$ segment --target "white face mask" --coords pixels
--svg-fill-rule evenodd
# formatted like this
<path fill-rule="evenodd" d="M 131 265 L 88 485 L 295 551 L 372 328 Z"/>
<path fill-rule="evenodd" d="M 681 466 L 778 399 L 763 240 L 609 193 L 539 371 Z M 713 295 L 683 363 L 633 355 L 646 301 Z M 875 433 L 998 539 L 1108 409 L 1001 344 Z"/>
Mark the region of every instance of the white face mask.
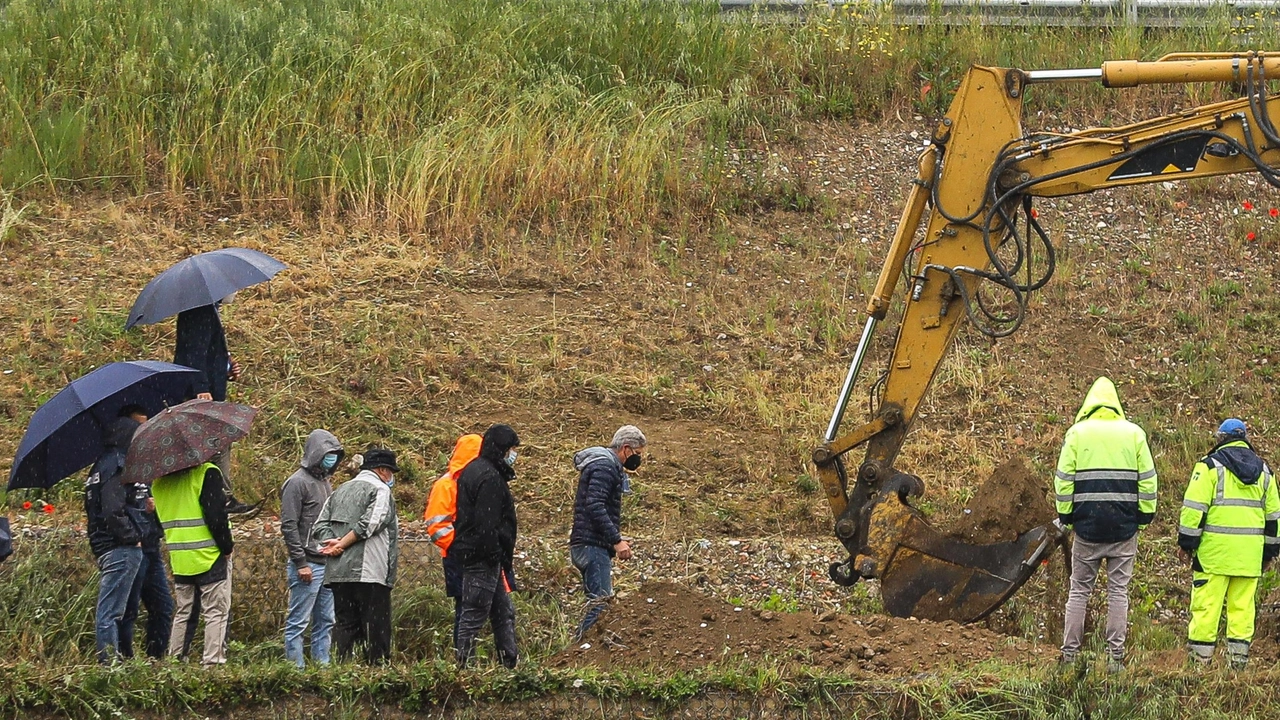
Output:
<path fill-rule="evenodd" d="M 505 458 L 505 462 L 509 466 L 513 467 L 516 461 L 518 454 L 513 448 L 507 454 Z"/>

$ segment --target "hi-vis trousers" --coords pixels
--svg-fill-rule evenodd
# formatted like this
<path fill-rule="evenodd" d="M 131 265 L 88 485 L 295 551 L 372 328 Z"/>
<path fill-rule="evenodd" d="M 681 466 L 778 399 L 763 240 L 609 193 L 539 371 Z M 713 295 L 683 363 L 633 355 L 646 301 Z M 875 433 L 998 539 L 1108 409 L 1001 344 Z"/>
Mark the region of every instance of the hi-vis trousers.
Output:
<path fill-rule="evenodd" d="M 1190 620 L 1188 628 L 1188 648 L 1197 660 L 1208 661 L 1212 658 L 1217 638 L 1219 624 L 1225 600 L 1227 619 L 1226 635 L 1228 656 L 1232 662 L 1241 663 L 1247 660 L 1251 641 L 1254 635 L 1256 607 L 1255 598 L 1259 578 L 1221 575 L 1197 571 L 1193 573 L 1193 584 L 1190 603 Z"/>

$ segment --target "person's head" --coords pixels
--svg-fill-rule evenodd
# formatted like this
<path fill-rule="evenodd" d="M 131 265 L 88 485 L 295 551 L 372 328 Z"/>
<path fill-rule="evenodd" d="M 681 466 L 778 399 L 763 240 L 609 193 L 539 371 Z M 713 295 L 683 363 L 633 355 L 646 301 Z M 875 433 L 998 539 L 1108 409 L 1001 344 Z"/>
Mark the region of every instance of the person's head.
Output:
<path fill-rule="evenodd" d="M 1247 429 L 1245 424 L 1242 420 L 1235 418 L 1229 418 L 1222 422 L 1215 434 L 1215 438 L 1216 444 L 1241 440 L 1247 440 Z"/>
<path fill-rule="evenodd" d="M 130 415 L 122 415 L 114 420 L 104 431 L 104 444 L 109 448 L 114 448 L 125 451 L 130 445 L 133 437 L 141 423 Z"/>
<path fill-rule="evenodd" d="M 647 445 L 647 439 L 641 430 L 633 425 L 625 425 L 616 430 L 609 448 L 614 451 L 627 470 L 637 470 L 642 462 L 642 454 Z"/>
<path fill-rule="evenodd" d="M 496 424 L 487 429 L 483 436 L 479 455 L 495 463 L 504 463 L 513 467 L 517 454 L 515 448 L 520 445 L 520 441 L 514 429 L 504 424 Z"/>
<path fill-rule="evenodd" d="M 145 410 L 141 405 L 131 404 L 121 408 L 118 413 L 118 417 L 128 417 L 140 424 L 146 422 L 149 418 Z"/>
<path fill-rule="evenodd" d="M 396 461 L 396 455 L 393 451 L 382 448 L 372 447 L 363 452 L 363 461 L 361 469 L 374 472 L 384 482 L 390 485 L 394 483 L 394 475 L 400 470 Z"/>

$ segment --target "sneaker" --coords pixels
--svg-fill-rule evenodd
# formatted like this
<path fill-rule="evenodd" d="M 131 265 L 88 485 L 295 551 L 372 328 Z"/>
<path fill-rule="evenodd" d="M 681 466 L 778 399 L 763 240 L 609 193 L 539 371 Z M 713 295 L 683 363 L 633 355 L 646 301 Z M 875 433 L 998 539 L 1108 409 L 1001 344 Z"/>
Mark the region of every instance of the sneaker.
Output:
<path fill-rule="evenodd" d="M 251 504 L 245 503 L 232 496 L 227 503 L 226 510 L 228 514 L 237 515 L 243 515 L 247 516 L 245 519 L 257 514 L 261 508 L 263 501 Z"/>
<path fill-rule="evenodd" d="M 1107 673 L 1113 675 L 1123 673 L 1126 668 L 1122 658 L 1108 657 L 1106 667 Z"/>

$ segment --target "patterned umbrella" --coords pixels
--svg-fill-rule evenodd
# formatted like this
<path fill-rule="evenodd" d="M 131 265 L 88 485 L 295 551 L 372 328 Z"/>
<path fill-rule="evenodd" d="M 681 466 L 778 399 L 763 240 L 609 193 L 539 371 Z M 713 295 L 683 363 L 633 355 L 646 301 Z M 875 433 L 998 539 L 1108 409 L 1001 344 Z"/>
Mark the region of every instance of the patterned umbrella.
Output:
<path fill-rule="evenodd" d="M 247 435 L 251 423 L 257 412 L 257 408 L 230 403 L 196 399 L 166 409 L 142 425 L 135 434 L 125 461 L 125 469 L 122 479 L 123 483 L 149 483 L 159 477 L 196 466 L 208 461 L 215 455 L 230 448 L 232 443 Z"/>

